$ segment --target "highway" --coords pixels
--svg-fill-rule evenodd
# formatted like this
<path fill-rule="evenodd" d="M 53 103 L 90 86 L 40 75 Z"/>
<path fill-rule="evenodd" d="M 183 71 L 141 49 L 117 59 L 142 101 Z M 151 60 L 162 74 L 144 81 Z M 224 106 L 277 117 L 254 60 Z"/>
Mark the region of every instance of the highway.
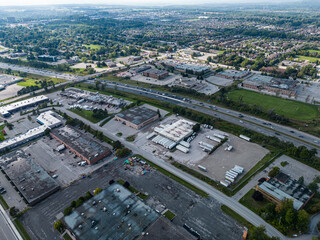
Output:
<path fill-rule="evenodd" d="M 187 108 L 196 110 L 209 115 L 235 124 L 252 130 L 268 136 L 274 136 L 283 141 L 290 142 L 297 146 L 303 145 L 310 149 L 315 148 L 318 152 L 318 156 L 320 156 L 320 139 L 314 136 L 283 125 L 273 123 L 250 115 L 244 114 L 239 112 L 199 101 L 186 99 L 185 101 L 183 97 L 181 97 L 153 90 L 130 85 L 105 81 L 107 87 L 120 90 L 129 93 L 138 94 L 159 100 L 168 102 Z M 86 83 L 95 84 L 95 81 L 90 80 Z"/>

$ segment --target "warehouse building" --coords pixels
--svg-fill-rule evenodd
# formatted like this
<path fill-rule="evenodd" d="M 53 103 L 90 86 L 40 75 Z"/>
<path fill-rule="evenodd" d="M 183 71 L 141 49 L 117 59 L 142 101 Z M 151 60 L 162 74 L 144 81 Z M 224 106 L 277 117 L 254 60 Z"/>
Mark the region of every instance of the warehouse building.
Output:
<path fill-rule="evenodd" d="M 87 134 L 82 133 L 73 127 L 69 126 L 64 126 L 64 127 L 56 129 L 50 132 L 50 135 L 57 140 L 62 144 L 63 144 L 71 151 L 83 160 L 89 164 L 93 164 L 102 159 L 110 155 L 111 153 L 111 149 L 99 143 Z"/>
<path fill-rule="evenodd" d="M 156 69 L 150 69 L 146 71 L 145 71 L 142 73 L 143 75 L 144 76 L 152 78 L 159 80 L 166 78 L 168 76 L 168 72 L 166 71 L 164 71 Z"/>
<path fill-rule="evenodd" d="M 129 240 L 138 239 L 148 227 L 158 219 L 158 214 L 135 195 L 118 183 L 115 183 L 110 186 L 86 202 L 81 206 L 77 208 L 68 216 L 63 219 L 67 228 L 72 234 L 75 239 L 81 240 L 120 239 L 124 239 Z"/>
<path fill-rule="evenodd" d="M 58 118 L 54 117 L 53 113 L 52 111 L 49 111 L 42 113 L 37 117 L 37 121 L 42 125 L 38 127 L 30 129 L 26 133 L 18 135 L 13 138 L 0 142 L 0 153 L 6 151 L 7 151 L 16 147 L 22 145 L 39 137 L 44 135 L 46 130 L 54 128 L 62 124 L 62 123 Z"/>
<path fill-rule="evenodd" d="M 0 107 L 0 112 L 1 116 L 6 117 L 8 117 L 15 112 L 20 111 L 26 108 L 35 106 L 42 103 L 50 101 L 49 100 L 49 98 L 43 95 L 42 95 L 35 97 L 25 100 L 13 103 Z"/>
<path fill-rule="evenodd" d="M 276 204 L 280 204 L 283 200 L 288 199 L 293 200 L 293 207 L 298 210 L 304 207 L 310 200 L 314 195 L 309 189 L 304 186 L 300 184 L 289 176 L 281 172 L 273 178 L 269 179 L 268 180 L 258 184 L 256 187 L 256 190 L 262 193 L 264 197 L 270 201 L 274 202 Z"/>
<path fill-rule="evenodd" d="M 245 88 L 261 91 L 261 90 L 265 90 L 269 92 L 278 93 L 289 96 L 295 96 L 297 92 L 296 80 L 274 78 L 269 76 L 254 74 L 254 75 L 250 77 L 243 81 L 242 86 Z"/>
<path fill-rule="evenodd" d="M 0 74 L 0 85 L 4 86 L 5 87 L 9 85 L 11 85 L 19 82 L 23 80 L 23 78 L 15 76 L 3 74 Z"/>
<path fill-rule="evenodd" d="M 31 159 L 23 150 L 18 150 L 5 155 L 0 158 L 1 169 L 5 172 L 6 176 L 10 179 L 21 194 L 28 204 L 32 206 L 59 190 L 59 186 L 57 182 L 42 168 Z"/>
<path fill-rule="evenodd" d="M 208 72 L 212 69 L 210 67 L 202 65 L 190 64 L 181 63 L 177 62 L 169 61 L 165 61 L 162 63 L 168 67 L 172 67 L 176 70 L 181 72 L 193 74 L 203 74 Z"/>
<path fill-rule="evenodd" d="M 123 124 L 133 128 L 136 129 L 140 129 L 145 126 L 157 120 L 159 117 L 158 113 L 148 108 L 141 106 L 137 106 L 124 111 L 124 112 L 119 113 L 115 116 L 115 120 L 119 121 Z"/>

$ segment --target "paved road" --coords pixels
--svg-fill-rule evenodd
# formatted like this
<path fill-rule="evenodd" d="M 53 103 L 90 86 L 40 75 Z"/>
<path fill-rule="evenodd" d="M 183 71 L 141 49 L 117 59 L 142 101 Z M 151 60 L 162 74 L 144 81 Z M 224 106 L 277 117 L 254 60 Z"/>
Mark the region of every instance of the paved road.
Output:
<path fill-rule="evenodd" d="M 211 186 L 198 179 L 193 177 L 186 173 L 176 168 L 170 164 L 162 160 L 157 158 L 151 154 L 142 150 L 134 145 L 133 143 L 127 142 L 122 142 L 125 146 L 129 148 L 134 152 L 143 156 L 175 175 L 192 184 L 193 185 L 206 192 L 215 199 L 221 203 L 227 206 L 233 210 L 246 219 L 255 226 L 259 226 L 262 225 L 266 226 L 266 231 L 268 235 L 273 236 L 279 237 L 281 239 L 288 239 L 277 230 L 257 215 L 236 201 L 236 200 L 225 195 Z M 67 113 L 70 117 L 75 118 L 80 118 L 85 124 L 90 125 L 91 128 L 97 130 L 102 131 L 104 135 L 114 140 L 122 140 L 116 136 L 111 134 L 108 130 L 87 120 L 82 118 L 78 115 L 63 108 L 60 108 L 61 111 Z"/>
<path fill-rule="evenodd" d="M 22 238 L 18 232 L 14 225 L 11 221 L 9 217 L 1 205 L 0 206 L 0 239 L 3 240 L 22 240 Z"/>

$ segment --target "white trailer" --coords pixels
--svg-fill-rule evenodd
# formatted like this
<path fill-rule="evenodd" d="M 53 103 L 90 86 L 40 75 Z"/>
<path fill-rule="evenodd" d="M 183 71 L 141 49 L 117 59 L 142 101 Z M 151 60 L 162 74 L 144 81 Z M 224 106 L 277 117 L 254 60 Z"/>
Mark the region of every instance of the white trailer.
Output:
<path fill-rule="evenodd" d="M 203 171 L 206 172 L 207 172 L 207 170 L 204 166 L 198 165 L 198 168 Z"/>
<path fill-rule="evenodd" d="M 226 137 L 222 135 L 217 133 L 214 133 L 214 136 L 219 138 L 223 140 L 223 139 Z"/>
<path fill-rule="evenodd" d="M 221 180 L 220 183 L 222 185 L 226 187 L 227 187 L 231 184 L 226 182 L 226 181 Z"/>
<path fill-rule="evenodd" d="M 240 135 L 239 137 L 249 142 L 250 142 L 251 139 L 248 137 L 244 135 Z"/>
<path fill-rule="evenodd" d="M 153 132 L 147 136 L 146 139 L 148 140 L 157 135 L 155 132 Z"/>
<path fill-rule="evenodd" d="M 225 178 L 230 181 L 232 183 L 236 180 L 233 179 L 228 177 Z"/>
<path fill-rule="evenodd" d="M 184 153 L 188 153 L 189 151 L 189 149 L 181 145 L 177 145 L 176 148 L 177 149 Z"/>
<path fill-rule="evenodd" d="M 221 139 L 217 138 L 218 137 L 206 136 L 206 138 L 211 139 L 209 140 L 215 141 L 219 143 L 221 143 Z"/>
<path fill-rule="evenodd" d="M 238 172 L 234 171 L 231 169 L 230 168 L 229 172 L 236 175 L 237 176 L 238 176 Z"/>
<path fill-rule="evenodd" d="M 185 141 L 181 141 L 180 144 L 181 145 L 187 148 L 190 148 L 191 147 L 190 143 L 189 143 Z"/>

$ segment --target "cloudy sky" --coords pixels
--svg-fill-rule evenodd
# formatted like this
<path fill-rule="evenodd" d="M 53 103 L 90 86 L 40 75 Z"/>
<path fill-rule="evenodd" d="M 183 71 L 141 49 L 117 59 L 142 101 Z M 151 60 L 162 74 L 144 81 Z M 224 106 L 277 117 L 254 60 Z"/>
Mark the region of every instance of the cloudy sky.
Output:
<path fill-rule="evenodd" d="M 265 0 L 173 0 L 175 1 L 169 0 L 0 0 L 0 6 L 26 5 L 31 5 L 62 4 L 82 3 L 101 4 L 114 4 L 137 5 L 162 5 L 185 4 L 190 4 L 211 3 L 242 3 L 246 2 L 248 3 L 252 2 L 259 3 L 265 3 Z M 292 1 L 293 2 L 298 0 L 268 0 L 267 3 L 278 2 L 288 2 Z"/>

